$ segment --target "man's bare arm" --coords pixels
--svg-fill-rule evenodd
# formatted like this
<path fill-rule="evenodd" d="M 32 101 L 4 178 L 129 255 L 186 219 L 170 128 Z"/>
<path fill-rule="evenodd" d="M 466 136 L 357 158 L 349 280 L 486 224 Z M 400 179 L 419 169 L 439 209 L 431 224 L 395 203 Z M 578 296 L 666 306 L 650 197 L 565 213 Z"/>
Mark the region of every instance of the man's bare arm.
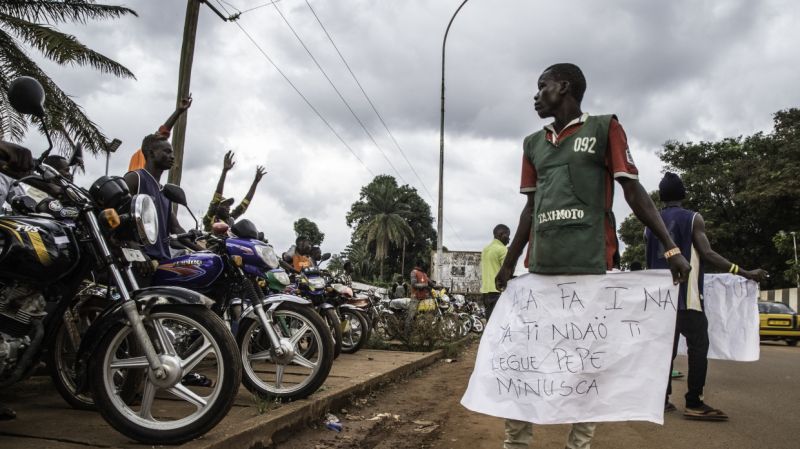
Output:
<path fill-rule="evenodd" d="M 733 264 L 729 261 L 714 251 L 711 247 L 705 232 L 705 225 L 703 217 L 698 212 L 693 219 L 692 240 L 694 246 L 702 260 L 721 271 L 726 272 L 730 270 Z M 754 280 L 758 282 L 763 281 L 768 274 L 765 270 L 757 269 L 750 271 L 739 268 L 738 274 L 748 279 Z"/>

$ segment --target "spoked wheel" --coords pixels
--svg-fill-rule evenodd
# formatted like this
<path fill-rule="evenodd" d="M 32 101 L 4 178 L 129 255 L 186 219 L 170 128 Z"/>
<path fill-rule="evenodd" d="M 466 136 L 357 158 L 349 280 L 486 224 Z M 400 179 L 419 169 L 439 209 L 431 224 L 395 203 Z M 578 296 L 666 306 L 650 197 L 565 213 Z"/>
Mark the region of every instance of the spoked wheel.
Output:
<path fill-rule="evenodd" d="M 334 345 L 330 332 L 321 317 L 311 307 L 288 303 L 283 303 L 273 312 L 274 322 L 273 328 L 281 341 L 282 354 L 278 355 L 275 350 L 271 347 L 267 333 L 258 321 L 246 318 L 240 325 L 240 330 L 237 338 L 243 366 L 243 383 L 251 392 L 283 401 L 306 398 L 319 389 L 327 378 L 332 366 Z M 306 357 L 302 354 L 310 352 L 310 356 Z"/>
<path fill-rule="evenodd" d="M 356 310 L 342 308 L 340 311 L 342 318 L 342 322 L 344 326 L 342 338 L 342 352 L 348 354 L 352 354 L 361 349 L 366 342 L 369 336 L 369 324 L 363 315 Z"/>
<path fill-rule="evenodd" d="M 144 355 L 140 353 L 124 355 L 120 350 L 134 336 L 131 327 L 117 324 L 105 334 L 89 361 L 89 376 L 92 394 L 98 409 L 105 420 L 118 431 L 130 438 L 149 445 L 180 444 L 200 437 L 216 426 L 232 407 L 240 383 L 241 371 L 236 342 L 223 321 L 209 309 L 199 306 L 162 306 L 153 309 L 144 323 L 152 341 L 166 374 L 164 379 L 156 379 Z M 130 405 L 116 393 L 115 375 L 119 372 L 131 374 L 143 370 L 146 374 L 140 405 Z M 211 380 L 211 386 L 184 386 L 180 380 L 190 372 L 201 373 Z"/>
<path fill-rule="evenodd" d="M 479 334 L 483 332 L 484 330 L 484 324 L 479 317 L 472 315 L 474 316 L 470 316 L 472 323 L 471 331 Z"/>
<path fill-rule="evenodd" d="M 473 321 L 470 316 L 470 315 L 464 312 L 460 312 L 462 313 L 458 313 L 458 317 L 461 322 L 462 337 L 466 336 L 472 329 L 473 325 Z"/>
<path fill-rule="evenodd" d="M 319 313 L 329 330 L 331 336 L 333 340 L 334 348 L 333 355 L 334 353 L 334 360 L 338 358 L 342 351 L 342 341 L 343 335 L 340 321 L 336 313 L 333 309 L 321 309 Z"/>
<path fill-rule="evenodd" d="M 47 364 L 50 368 L 50 374 L 56 388 L 59 393 L 69 405 L 78 410 L 94 411 L 96 408 L 90 392 L 76 394 L 76 375 L 74 369 L 77 351 L 74 346 L 62 317 L 59 321 L 47 355 Z M 79 336 L 83 336 L 93 321 L 105 308 L 110 303 L 103 298 L 91 297 L 81 305 L 78 320 L 74 323 Z M 118 388 L 117 393 L 126 403 L 135 397 L 142 379 L 141 372 L 136 375 L 125 375 L 119 372 L 115 378 L 115 382 Z M 135 340 L 131 339 L 119 348 L 122 354 L 128 354 L 131 350 L 127 345 L 136 345 Z"/>

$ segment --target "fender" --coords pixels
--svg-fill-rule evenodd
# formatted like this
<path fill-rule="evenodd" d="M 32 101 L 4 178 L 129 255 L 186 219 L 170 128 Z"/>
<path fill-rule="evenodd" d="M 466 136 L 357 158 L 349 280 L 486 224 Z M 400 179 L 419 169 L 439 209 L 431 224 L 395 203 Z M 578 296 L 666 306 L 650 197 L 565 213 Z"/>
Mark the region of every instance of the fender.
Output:
<path fill-rule="evenodd" d="M 82 339 L 78 350 L 75 364 L 77 392 L 82 393 L 88 391 L 88 382 L 86 382 L 86 366 L 100 341 L 109 330 L 118 323 L 127 323 L 127 317 L 122 307 L 124 300 L 119 299 L 108 306 L 93 322 Z M 139 289 L 133 292 L 132 299 L 136 304 L 140 314 L 146 317 L 154 307 L 165 305 L 180 305 L 209 307 L 214 304 L 214 301 L 202 294 L 180 287 L 171 287 L 159 286 Z"/>
<path fill-rule="evenodd" d="M 360 308 L 349 304 L 343 304 L 338 307 L 341 309 L 351 309 L 359 311 L 363 311 L 364 310 Z"/>
<path fill-rule="evenodd" d="M 334 309 L 334 306 L 328 303 L 323 303 L 319 305 L 320 309 Z"/>
<path fill-rule="evenodd" d="M 277 307 L 280 303 L 287 302 L 291 302 L 303 305 L 308 305 L 309 307 L 312 303 L 300 297 L 291 295 L 279 294 L 271 295 L 262 300 L 262 305 L 266 306 L 270 306 L 270 308 Z M 258 321 L 258 317 L 256 314 L 252 305 L 249 305 L 241 314 L 237 322 L 241 322 L 243 319 L 248 318 Z"/>

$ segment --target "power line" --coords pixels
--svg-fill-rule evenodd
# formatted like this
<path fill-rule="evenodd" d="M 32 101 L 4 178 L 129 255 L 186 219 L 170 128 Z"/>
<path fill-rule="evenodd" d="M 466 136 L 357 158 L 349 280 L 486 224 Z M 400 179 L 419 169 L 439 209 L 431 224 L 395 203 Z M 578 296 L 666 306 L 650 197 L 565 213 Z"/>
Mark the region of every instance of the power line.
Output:
<path fill-rule="evenodd" d="M 346 60 L 316 13 L 310 3 L 306 0 L 307 5 L 333 46 L 356 83 L 363 94 L 395 144 L 414 174 L 417 178 L 428 195 L 436 205 L 436 202 L 421 178 L 416 171 L 390 130 L 382 117 L 352 70 Z M 466 249 L 466 246 L 447 219 L 445 217 L 445 221 L 461 243 Z"/>
<path fill-rule="evenodd" d="M 374 178 L 376 176 L 353 150 L 334 129 L 329 123 L 317 110 L 290 80 L 278 67 L 266 53 L 251 36 L 241 25 L 238 21 L 233 22 L 248 38 L 281 75 L 298 94 L 316 114 L 337 137 L 343 144 L 356 158 Z"/>
<path fill-rule="evenodd" d="M 309 55 L 320 70 L 354 117 L 376 147 L 399 177 L 404 184 L 407 184 L 399 172 L 391 162 L 372 136 L 361 121 L 335 85 L 313 55 L 294 29 L 277 6 L 273 4 L 273 5 L 278 13 L 290 29 Z"/>

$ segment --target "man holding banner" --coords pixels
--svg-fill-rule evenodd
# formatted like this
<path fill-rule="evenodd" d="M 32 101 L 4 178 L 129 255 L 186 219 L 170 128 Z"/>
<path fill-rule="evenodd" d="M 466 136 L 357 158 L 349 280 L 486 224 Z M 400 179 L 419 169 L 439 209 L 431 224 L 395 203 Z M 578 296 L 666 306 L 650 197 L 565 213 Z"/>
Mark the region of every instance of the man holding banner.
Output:
<path fill-rule="evenodd" d="M 651 229 L 667 250 L 667 260 L 675 286 L 688 278 L 690 267 L 671 238 L 655 206 L 638 180 L 638 172 L 633 162 L 622 127 L 613 115 L 592 116 L 581 111 L 581 102 L 586 88 L 586 81 L 581 70 L 573 64 L 556 64 L 546 69 L 538 79 L 538 92 L 534 97 L 534 107 L 541 118 L 554 117 L 554 122 L 524 140 L 521 193 L 527 194 L 527 202 L 521 214 L 518 228 L 496 280 L 497 289 L 501 292 L 505 290 L 526 243 L 530 240 L 529 269 L 531 273 L 547 274 L 554 279 L 583 274 L 604 275 L 616 265 L 619 260 L 612 208 L 614 180 L 620 183 L 625 193 L 625 198 L 636 216 Z M 531 422 L 506 418 L 505 449 L 527 449 L 534 433 Z M 566 447 L 572 449 L 588 449 L 596 426 L 592 423 L 581 423 L 564 417 L 560 422 L 573 422 Z M 529 391 L 541 398 L 535 387 L 517 379 L 507 390 L 527 396 Z M 561 396 L 591 391 L 591 385 L 582 381 L 574 387 L 565 387 L 562 380 Z M 518 299 L 513 299 L 514 307 L 503 307 L 502 300 L 496 313 L 524 315 Z M 526 356 L 529 368 L 526 373 L 540 372 L 545 361 Z M 535 297 L 537 285 L 526 292 L 528 309 L 538 305 Z M 569 359 L 557 352 L 559 369 L 571 370 Z M 509 366 L 506 358 L 497 359 L 499 370 Z M 578 296 L 577 290 L 561 299 L 571 297 L 570 308 Z M 558 410 L 558 403 L 543 404 L 553 410 Z M 531 416 L 530 421 L 544 422 L 545 418 Z M 582 365 L 591 356 L 580 354 Z M 543 345 L 531 342 L 528 347 L 537 348 Z M 577 307 L 588 308 L 579 299 Z M 490 344 L 485 333 L 482 343 Z M 556 337 L 556 325 L 551 333 Z M 550 354 L 561 350 L 555 347 Z M 567 360 L 562 367 L 562 358 Z"/>
<path fill-rule="evenodd" d="M 659 196 L 665 206 L 660 212 L 660 216 L 666 225 L 672 239 L 690 261 L 692 270 L 688 280 L 680 285 L 672 357 L 673 361 L 677 354 L 680 334 L 686 338 L 689 369 L 687 379 L 688 391 L 685 396 L 684 416 L 695 419 L 712 420 L 725 420 L 729 417 L 723 412 L 704 403 L 702 398 L 707 371 L 709 344 L 708 328 L 709 324 L 705 312 L 703 292 L 704 286 L 705 262 L 722 271 L 726 271 L 759 282 L 766 278 L 767 272 L 760 269 L 748 271 L 730 262 L 712 250 L 705 232 L 705 222 L 700 214 L 682 208 L 682 203 L 686 196 L 685 187 L 680 177 L 673 173 L 667 172 L 659 185 Z M 666 250 L 660 242 L 653 238 L 653 234 L 649 227 L 645 230 L 645 250 L 648 269 L 662 269 L 667 267 Z M 676 411 L 676 406 L 668 401 L 672 391 L 670 375 L 665 402 L 665 411 Z"/>

